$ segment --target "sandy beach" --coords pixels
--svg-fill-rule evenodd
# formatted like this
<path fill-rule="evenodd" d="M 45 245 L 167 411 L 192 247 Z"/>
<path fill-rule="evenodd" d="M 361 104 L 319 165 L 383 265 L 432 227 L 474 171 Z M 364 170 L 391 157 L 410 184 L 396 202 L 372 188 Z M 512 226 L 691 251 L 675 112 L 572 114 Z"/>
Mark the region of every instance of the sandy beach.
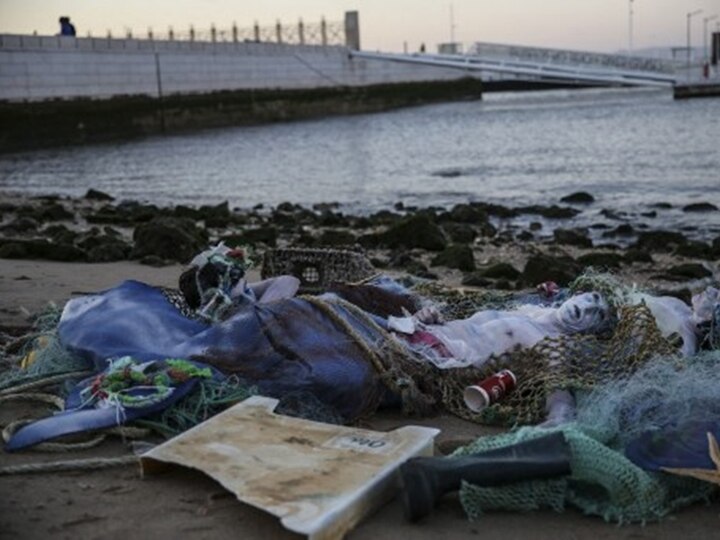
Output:
<path fill-rule="evenodd" d="M 293 538 L 274 518 L 237 501 L 218 484 L 197 472 L 177 469 L 163 476 L 141 479 L 135 466 L 99 471 L 0 476 L 0 537 L 30 539 L 49 537 L 81 539 L 123 539 L 133 535 L 142 538 Z M 571 508 L 560 514 L 548 510 L 525 513 L 490 513 L 477 522 L 468 522 L 455 496 L 448 496 L 432 516 L 415 525 L 405 522 L 400 501 L 396 498 L 360 524 L 348 537 L 356 539 L 412 537 L 417 538 L 536 538 L 540 539 L 609 538 L 637 539 L 712 538 L 720 525 L 720 508 L 716 503 L 695 505 L 669 516 L 658 523 L 619 526 L 596 517 L 586 517 Z M 100 290 L 126 279 L 136 279 L 158 285 L 173 286 L 180 270 L 180 265 L 157 269 L 131 262 L 91 264 L 0 260 L 1 273 L 2 325 L 21 326 L 23 318 L 18 306 L 35 312 L 50 300 L 59 303 L 77 293 Z M 433 426 L 443 430 L 436 440 L 438 451 L 446 451 L 479 435 L 496 431 L 446 415 L 418 420 L 405 418 L 396 413 L 383 413 L 371 421 L 367 427 L 384 431 L 406 424 Z M 58 455 L 29 450 L 15 454 L 0 453 L 0 466 L 91 457 L 123 456 L 128 450 L 118 438 L 91 450 Z M 3 424 L 28 414 L 42 414 L 44 406 L 7 403 L 0 408 L 0 420 Z"/>

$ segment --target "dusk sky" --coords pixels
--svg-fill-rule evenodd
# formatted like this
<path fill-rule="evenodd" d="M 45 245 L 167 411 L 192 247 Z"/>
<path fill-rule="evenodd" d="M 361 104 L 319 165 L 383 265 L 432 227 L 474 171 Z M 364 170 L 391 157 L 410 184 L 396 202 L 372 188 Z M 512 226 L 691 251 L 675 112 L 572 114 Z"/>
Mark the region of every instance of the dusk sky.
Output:
<path fill-rule="evenodd" d="M 229 28 L 235 20 L 240 27 L 250 27 L 256 20 L 262 25 L 273 25 L 278 18 L 284 23 L 296 23 L 300 17 L 307 22 L 318 21 L 323 14 L 328 21 L 341 21 L 346 10 L 358 10 L 360 14 L 362 48 L 401 52 L 405 41 L 411 51 L 426 43 L 429 51 L 434 51 L 436 44 L 450 39 L 450 5 L 454 12 L 456 40 L 467 44 L 478 41 L 601 51 L 615 51 L 628 48 L 629 0 L 445 0 L 273 0 L 253 1 L 223 0 L 6 0 L 0 0 L 0 32 L 54 34 L 58 32 L 57 16 L 68 15 L 76 26 L 79 36 L 105 36 L 108 30 L 120 38 L 129 27 L 138 36 L 145 34 L 150 26 L 157 32 L 165 32 L 170 25 L 178 31 L 187 30 L 192 23 L 196 29 L 208 29 L 213 22 L 219 28 Z M 693 46 L 702 46 L 704 17 L 720 14 L 720 0 L 633 0 L 634 48 L 665 46 L 684 46 L 686 38 L 686 12 L 702 9 L 703 13 L 692 19 Z M 707 23 L 709 31 L 717 30 L 719 18 Z"/>

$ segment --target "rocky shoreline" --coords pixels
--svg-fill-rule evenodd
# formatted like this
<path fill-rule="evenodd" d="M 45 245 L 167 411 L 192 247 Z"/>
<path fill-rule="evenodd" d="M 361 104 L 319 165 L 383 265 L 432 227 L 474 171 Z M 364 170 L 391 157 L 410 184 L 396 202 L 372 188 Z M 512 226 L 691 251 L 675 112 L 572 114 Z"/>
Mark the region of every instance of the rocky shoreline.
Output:
<path fill-rule="evenodd" d="M 258 255 L 270 247 L 295 247 L 363 250 L 376 268 L 394 273 L 407 273 L 429 279 L 440 279 L 449 284 L 509 290 L 527 288 L 549 279 L 563 286 L 588 267 L 617 274 L 621 279 L 688 300 L 691 291 L 720 278 L 720 233 L 708 242 L 694 239 L 680 231 L 642 229 L 618 218 L 611 209 L 599 213 L 606 218 L 589 228 L 571 227 L 574 218 L 594 203 L 594 196 L 584 192 L 569 194 L 559 204 L 514 207 L 478 202 L 457 205 L 449 209 L 405 207 L 402 203 L 368 216 L 346 215 L 336 203 L 316 204 L 311 209 L 287 202 L 271 208 L 259 205 L 249 210 L 231 209 L 227 202 L 218 205 L 161 207 L 132 201 L 115 201 L 110 195 L 91 189 L 81 198 L 3 196 L 0 205 L 0 259 L 22 259 L 98 263 L 131 260 L 154 267 L 188 262 L 194 254 L 214 242 L 251 246 Z M 682 207 L 683 212 L 717 213 L 719 208 L 709 203 L 698 203 Z M 658 204 L 653 213 L 672 207 L 667 204 Z"/>

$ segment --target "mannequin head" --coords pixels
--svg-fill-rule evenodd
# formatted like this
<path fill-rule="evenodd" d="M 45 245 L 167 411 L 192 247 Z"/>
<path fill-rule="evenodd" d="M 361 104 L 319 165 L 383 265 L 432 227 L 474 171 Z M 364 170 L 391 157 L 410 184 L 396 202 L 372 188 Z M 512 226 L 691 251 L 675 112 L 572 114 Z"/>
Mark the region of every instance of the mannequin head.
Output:
<path fill-rule="evenodd" d="M 564 332 L 569 334 L 580 333 L 594 333 L 598 332 L 608 323 L 609 317 L 609 307 L 607 303 L 600 293 L 594 292 L 589 292 L 576 295 L 570 298 L 559 307 L 557 313 L 557 318 Z"/>

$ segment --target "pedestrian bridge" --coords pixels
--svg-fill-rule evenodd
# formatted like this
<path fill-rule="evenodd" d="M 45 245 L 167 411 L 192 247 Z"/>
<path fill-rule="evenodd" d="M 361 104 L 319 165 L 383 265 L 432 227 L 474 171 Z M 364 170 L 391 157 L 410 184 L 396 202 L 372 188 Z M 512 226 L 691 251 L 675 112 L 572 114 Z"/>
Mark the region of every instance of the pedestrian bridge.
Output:
<path fill-rule="evenodd" d="M 595 84 L 668 87 L 676 84 L 678 64 L 674 61 L 630 56 L 484 43 L 474 43 L 465 54 L 399 54 L 361 51 L 351 51 L 351 57 L 428 65 L 484 72 L 492 77 L 503 76 L 549 82 L 575 82 L 581 84 Z"/>

